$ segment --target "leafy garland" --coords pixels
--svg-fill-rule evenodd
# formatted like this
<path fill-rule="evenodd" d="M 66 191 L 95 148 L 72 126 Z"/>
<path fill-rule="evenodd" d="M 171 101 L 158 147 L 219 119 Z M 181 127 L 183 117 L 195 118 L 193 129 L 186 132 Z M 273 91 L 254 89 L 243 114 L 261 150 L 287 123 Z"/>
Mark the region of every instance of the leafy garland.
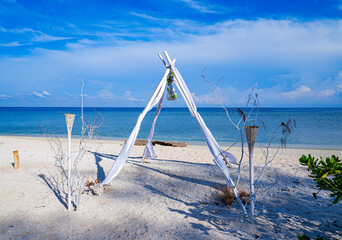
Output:
<path fill-rule="evenodd" d="M 179 96 L 173 91 L 169 91 L 172 89 L 173 89 L 173 88 L 172 84 L 174 80 L 173 80 L 175 76 L 173 72 L 171 71 L 167 79 L 167 86 L 170 86 L 166 88 L 168 89 L 167 90 L 169 94 L 172 93 L 172 95 L 167 96 L 170 97 L 174 100 Z"/>

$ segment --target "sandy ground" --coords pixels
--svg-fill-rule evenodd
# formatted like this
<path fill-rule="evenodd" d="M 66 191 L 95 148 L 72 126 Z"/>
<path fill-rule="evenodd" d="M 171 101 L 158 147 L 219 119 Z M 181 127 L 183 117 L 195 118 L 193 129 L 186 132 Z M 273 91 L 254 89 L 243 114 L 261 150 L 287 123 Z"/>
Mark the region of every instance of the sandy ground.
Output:
<path fill-rule="evenodd" d="M 255 225 L 251 225 L 236 203 L 230 208 L 223 206 L 215 199 L 211 197 L 225 181 L 220 171 L 213 162 L 211 154 L 206 146 L 191 146 L 184 148 L 158 146 L 154 148 L 159 159 L 147 161 L 144 165 L 139 162 L 144 148 L 135 146 L 124 168 L 106 192 L 101 197 L 83 193 L 81 201 L 82 205 L 78 211 L 68 211 L 44 180 L 58 175 L 48 141 L 43 138 L 15 137 L 1 136 L 0 141 L 0 239 L 176 239 L 296 239 L 296 235 L 304 233 L 312 237 L 322 236 L 329 239 L 342 239 L 342 203 L 332 205 L 328 192 L 320 192 L 316 200 L 313 196 L 315 182 L 308 177 L 308 171 L 298 163 L 298 159 L 303 153 L 318 156 L 342 155 L 342 151 L 330 150 L 287 149 L 279 154 L 263 175 L 257 197 Z M 122 147 L 122 142 L 99 140 L 89 149 L 83 162 L 81 173 L 89 179 L 103 178 L 111 167 Z M 20 169 L 16 171 L 13 167 L 13 150 L 19 150 L 20 158 Z M 247 189 L 247 164 L 245 165 L 240 186 Z M 256 151 L 255 156 L 257 171 L 262 165 L 261 151 Z M 231 151 L 234 155 L 239 156 L 239 149 L 235 148 Z M 73 140 L 73 148 L 77 148 L 77 140 Z"/>

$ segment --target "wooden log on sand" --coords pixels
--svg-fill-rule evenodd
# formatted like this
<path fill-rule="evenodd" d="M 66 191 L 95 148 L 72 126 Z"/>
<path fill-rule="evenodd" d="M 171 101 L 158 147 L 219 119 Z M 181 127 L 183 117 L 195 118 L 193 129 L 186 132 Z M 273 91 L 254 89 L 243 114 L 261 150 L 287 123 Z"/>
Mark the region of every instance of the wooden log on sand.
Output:
<path fill-rule="evenodd" d="M 170 146 L 173 147 L 186 147 L 189 145 L 185 142 L 173 141 L 165 141 L 153 140 L 152 143 L 154 145 Z M 147 140 L 143 139 L 137 139 L 134 145 L 137 146 L 145 146 L 147 142 Z M 127 140 L 126 138 L 125 142 L 125 144 Z"/>

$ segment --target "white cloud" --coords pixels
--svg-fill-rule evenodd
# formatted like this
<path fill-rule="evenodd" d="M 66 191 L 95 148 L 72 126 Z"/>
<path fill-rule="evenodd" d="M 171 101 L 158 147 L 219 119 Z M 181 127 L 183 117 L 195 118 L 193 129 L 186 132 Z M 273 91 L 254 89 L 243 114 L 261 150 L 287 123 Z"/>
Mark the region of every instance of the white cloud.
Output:
<path fill-rule="evenodd" d="M 63 40 L 69 39 L 71 38 L 63 37 L 59 37 L 53 36 L 43 33 L 39 31 L 38 31 L 36 35 L 32 38 L 32 41 L 37 42 L 47 42 Z"/>
<path fill-rule="evenodd" d="M 143 99 L 138 99 L 133 97 L 131 91 L 126 91 L 124 96 L 124 100 L 129 101 L 135 102 L 144 101 Z"/>
<path fill-rule="evenodd" d="M 33 91 L 33 94 L 38 97 L 43 98 L 45 97 L 44 94 L 36 92 L 37 91 Z"/>
<path fill-rule="evenodd" d="M 230 85 L 223 87 L 216 87 L 214 91 L 214 96 L 210 91 L 208 86 L 206 91 L 211 93 L 207 94 L 203 94 L 197 95 L 193 92 L 191 93 L 195 102 L 200 104 L 211 105 L 216 105 L 220 104 L 227 105 L 243 105 L 246 103 L 247 97 L 250 92 L 251 88 L 241 89 L 237 89 L 237 86 L 233 86 Z"/>
<path fill-rule="evenodd" d="M 15 42 L 5 43 L 1 43 L 0 46 L 9 47 L 19 46 L 23 45 L 18 42 L 16 40 Z"/>
<path fill-rule="evenodd" d="M 58 37 L 49 35 L 40 31 L 29 28 L 21 28 L 9 29 L 2 27 L 0 27 L 0 32 L 4 32 L 8 34 L 20 35 L 21 42 L 16 41 L 16 42 L 0 44 L 2 46 L 19 46 L 27 44 L 31 44 L 33 42 L 49 42 L 63 40 L 70 39 L 70 37 Z"/>
<path fill-rule="evenodd" d="M 197 97 L 195 93 L 191 93 L 191 94 L 193 98 L 196 103 L 213 104 L 223 103 L 223 99 L 221 99 L 217 101 L 215 99 L 212 95 L 208 94 L 205 94 L 198 96 Z"/>
<path fill-rule="evenodd" d="M 12 98 L 12 97 L 4 94 L 0 94 L 0 100 L 8 100 L 6 99 Z"/>
<path fill-rule="evenodd" d="M 44 98 L 44 97 L 52 95 L 52 94 L 44 90 L 42 93 L 41 93 L 34 91 L 33 92 L 34 95 L 40 98 Z"/>
<path fill-rule="evenodd" d="M 132 15 L 143 18 L 145 19 L 158 21 L 162 19 L 156 18 L 154 17 L 146 14 L 142 14 L 134 12 L 131 12 Z"/>
<path fill-rule="evenodd" d="M 180 21 L 177 28 L 170 27 L 144 29 L 158 35 L 170 36 L 170 40 L 162 41 L 166 38 L 157 38 L 149 41 L 101 40 L 89 42 L 81 41 L 63 50 L 33 49 L 32 56 L 8 57 L 0 57 L 0 83 L 12 78 L 18 92 L 32 91 L 37 89 L 26 90 L 34 83 L 41 82 L 57 95 L 56 91 L 57 79 L 61 79 L 67 83 L 69 89 L 79 87 L 72 81 L 82 75 L 107 83 L 111 82 L 118 83 L 115 92 L 108 90 L 97 91 L 105 87 L 99 88 L 97 84 L 89 83 L 89 96 L 98 96 L 104 99 L 113 99 L 116 94 L 121 96 L 128 89 L 134 90 L 134 100 L 138 96 L 149 96 L 150 92 L 145 89 L 154 89 L 157 80 L 164 70 L 156 54 L 166 49 L 172 57 L 178 58 L 176 64 L 192 92 L 196 92 L 195 98 L 198 103 L 213 102 L 208 93 L 210 89 L 203 84 L 200 74 L 204 66 L 208 65 L 210 70 L 226 77 L 220 82 L 222 102 L 232 104 L 242 100 L 247 96 L 240 93 L 258 81 L 258 88 L 263 89 L 268 102 L 272 104 L 274 99 L 282 98 L 289 102 L 299 93 L 311 95 L 310 102 L 318 101 L 319 92 L 328 89 L 337 91 L 338 87 L 341 83 L 333 79 L 342 67 L 342 20 L 320 20 L 309 22 L 301 22 L 294 20 L 271 20 L 261 19 L 252 21 L 240 20 L 233 20 L 205 26 Z M 324 98 L 332 101 L 336 94 Z M 29 33 L 31 29 L 21 30 Z M 299 86 L 304 86 L 304 88 L 294 89 Z M 330 77 L 330 81 L 323 81 Z M 180 37 L 175 39 L 175 35 Z"/>
<path fill-rule="evenodd" d="M 320 91 L 318 95 L 321 96 L 326 97 L 331 96 L 335 94 L 335 91 L 330 89 L 328 89 Z"/>
<path fill-rule="evenodd" d="M 66 91 L 64 91 L 64 92 L 67 96 L 74 97 L 74 95 Z"/>
<path fill-rule="evenodd" d="M 205 3 L 193 0 L 179 0 L 184 3 L 189 7 L 198 11 L 202 13 L 217 13 L 216 9 L 215 11 L 213 6 L 214 5 L 212 5 Z"/>
<path fill-rule="evenodd" d="M 101 98 L 105 100 L 111 100 L 115 98 L 115 95 L 112 93 L 107 89 L 103 89 L 103 90 L 97 92 L 97 97 Z"/>
<path fill-rule="evenodd" d="M 283 95 L 290 98 L 294 98 L 302 96 L 305 94 L 309 93 L 313 90 L 312 89 L 306 86 L 300 86 L 300 87 L 292 91 L 288 92 L 285 92 L 281 94 Z"/>
<path fill-rule="evenodd" d="M 10 33 L 22 33 L 20 34 L 30 32 L 32 33 L 36 32 L 36 31 L 30 28 L 22 28 L 18 29 L 18 28 L 13 29 L 9 29 L 2 27 L 0 27 L 0 31 Z"/>

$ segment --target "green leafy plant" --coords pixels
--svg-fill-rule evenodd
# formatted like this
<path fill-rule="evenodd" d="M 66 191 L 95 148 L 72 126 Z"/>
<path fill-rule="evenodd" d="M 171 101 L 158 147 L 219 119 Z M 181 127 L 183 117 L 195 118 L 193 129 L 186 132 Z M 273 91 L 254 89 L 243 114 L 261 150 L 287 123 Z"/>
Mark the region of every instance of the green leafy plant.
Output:
<path fill-rule="evenodd" d="M 334 155 L 331 158 L 327 157 L 324 161 L 321 156 L 320 159 L 316 159 L 309 154 L 307 158 L 304 154 L 299 160 L 300 164 L 308 167 L 307 171 L 311 171 L 310 177 L 316 182 L 316 185 L 319 190 L 326 190 L 331 192 L 330 196 L 335 198 L 332 203 L 335 204 L 342 199 L 342 162 L 339 158 Z"/>
<path fill-rule="evenodd" d="M 172 72 L 171 71 L 167 79 L 167 86 L 171 86 L 169 85 L 171 84 L 174 77 L 174 73 Z"/>
<path fill-rule="evenodd" d="M 175 100 L 178 96 L 174 91 L 172 84 L 173 83 L 173 79 L 175 76 L 173 72 L 171 71 L 167 79 L 167 90 L 169 94 L 169 96 L 167 97 L 169 97 L 173 100 Z"/>

